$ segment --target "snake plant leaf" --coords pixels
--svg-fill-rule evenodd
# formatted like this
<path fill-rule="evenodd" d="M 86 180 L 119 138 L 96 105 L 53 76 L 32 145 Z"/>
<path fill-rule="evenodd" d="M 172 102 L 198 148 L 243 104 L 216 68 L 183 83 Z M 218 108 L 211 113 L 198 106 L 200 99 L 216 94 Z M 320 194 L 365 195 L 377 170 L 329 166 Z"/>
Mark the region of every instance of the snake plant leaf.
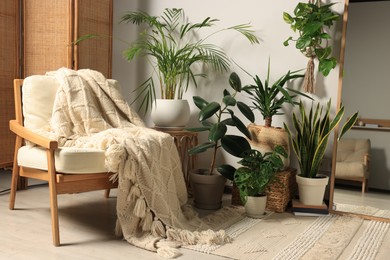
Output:
<path fill-rule="evenodd" d="M 237 157 L 241 157 L 244 152 L 251 149 L 251 147 L 248 141 L 244 137 L 232 135 L 225 135 L 221 140 L 221 144 L 224 150 L 226 151 L 230 154 Z"/>
<path fill-rule="evenodd" d="M 236 168 L 228 164 L 223 164 L 218 167 L 217 166 L 217 171 L 226 178 L 230 180 L 234 180 L 234 174 L 236 170 Z"/>
<path fill-rule="evenodd" d="M 209 135 L 208 137 L 209 141 L 216 142 L 220 139 L 226 134 L 227 130 L 227 126 L 225 124 L 219 123 L 217 123 L 213 125 L 210 130 Z"/>
<path fill-rule="evenodd" d="M 203 107 L 199 113 L 199 121 L 202 121 L 207 119 L 214 115 L 220 108 L 220 104 L 216 102 L 212 102 Z"/>
<path fill-rule="evenodd" d="M 344 124 L 340 132 L 340 134 L 338 138 L 339 141 L 345 133 L 350 129 L 351 129 L 352 126 L 355 125 L 356 122 L 358 118 L 358 112 L 356 112 L 356 113 L 351 116 L 353 117 L 350 117 L 348 121 Z"/>
<path fill-rule="evenodd" d="M 193 99 L 195 105 L 200 109 L 202 109 L 210 103 L 208 102 L 202 98 L 198 96 L 194 96 Z"/>
<path fill-rule="evenodd" d="M 214 147 L 215 145 L 215 143 L 213 142 L 207 142 L 203 143 L 188 150 L 188 154 L 191 155 L 192 155 L 204 152 L 208 149 Z"/>
<path fill-rule="evenodd" d="M 250 122 L 254 123 L 255 119 L 255 117 L 253 112 L 250 108 L 249 106 L 244 103 L 240 101 L 237 101 L 237 106 L 240 111 Z"/>
<path fill-rule="evenodd" d="M 241 86 L 241 81 L 238 75 L 236 74 L 238 73 L 232 72 L 229 78 L 229 83 L 230 85 L 235 91 L 240 92 L 241 92 L 242 84 Z"/>

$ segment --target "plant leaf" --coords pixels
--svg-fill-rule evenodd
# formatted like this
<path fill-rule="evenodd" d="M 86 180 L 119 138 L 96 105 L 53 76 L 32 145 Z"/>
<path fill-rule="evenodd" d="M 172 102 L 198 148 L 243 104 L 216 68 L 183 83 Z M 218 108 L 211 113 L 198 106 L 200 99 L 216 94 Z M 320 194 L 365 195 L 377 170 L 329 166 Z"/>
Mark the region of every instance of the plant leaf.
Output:
<path fill-rule="evenodd" d="M 221 144 L 224 150 L 228 152 L 230 154 L 237 157 L 241 157 L 244 152 L 251 149 L 251 147 L 249 143 L 244 137 L 232 135 L 225 135 L 221 140 Z"/>
<path fill-rule="evenodd" d="M 215 114 L 220 108 L 220 104 L 216 102 L 212 102 L 210 103 L 204 107 L 203 107 L 199 113 L 199 121 L 203 121 L 209 118 Z"/>
<path fill-rule="evenodd" d="M 228 164 L 223 164 L 218 167 L 217 166 L 217 171 L 226 178 L 230 180 L 234 180 L 234 174 L 236 170 L 236 168 Z"/>

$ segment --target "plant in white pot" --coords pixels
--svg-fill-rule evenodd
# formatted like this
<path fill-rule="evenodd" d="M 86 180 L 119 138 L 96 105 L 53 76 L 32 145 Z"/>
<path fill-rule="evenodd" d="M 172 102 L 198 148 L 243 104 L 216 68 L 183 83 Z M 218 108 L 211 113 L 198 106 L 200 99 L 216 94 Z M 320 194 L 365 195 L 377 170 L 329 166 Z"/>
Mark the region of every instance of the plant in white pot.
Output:
<path fill-rule="evenodd" d="M 241 157 L 244 151 L 251 149 L 250 145 L 246 138 L 236 135 L 227 134 L 228 127 L 235 127 L 248 138 L 250 138 L 250 134 L 245 125 L 233 111 L 232 107 L 238 107 L 239 110 L 249 121 L 254 122 L 254 115 L 250 108 L 244 103 L 236 100 L 236 96 L 242 89 L 240 79 L 237 74 L 233 72 L 229 78 L 229 83 L 231 87 L 231 91 L 223 90 L 223 97 L 220 103 L 214 101 L 209 102 L 198 96 L 193 97 L 195 105 L 200 109 L 198 118 L 202 125 L 199 127 L 189 128 L 190 131 L 204 132 L 208 132 L 208 140 L 189 150 L 190 155 L 202 153 L 210 149 L 212 150 L 210 165 L 208 169 L 199 169 L 191 173 L 190 177 L 192 190 L 194 194 L 194 203 L 196 207 L 204 209 L 217 209 L 221 207 L 222 203 L 222 197 L 226 180 L 227 179 L 233 180 L 235 169 L 233 166 L 226 164 L 219 165 L 215 171 L 217 155 L 217 151 L 222 147 L 227 152 L 237 157 Z"/>
<path fill-rule="evenodd" d="M 185 125 L 188 121 L 190 114 L 187 100 L 180 101 L 186 103 L 185 107 L 179 108 L 171 107 L 158 108 L 159 104 L 155 106 L 157 98 L 154 80 L 158 79 L 161 98 L 163 103 L 171 103 L 171 100 L 182 100 L 183 95 L 191 84 L 197 87 L 197 78 L 208 76 L 204 73 L 198 73 L 194 65 L 208 65 L 213 69 L 220 72 L 227 72 L 230 66 L 230 60 L 222 48 L 214 44 L 206 42 L 210 37 L 222 31 L 231 30 L 236 31 L 247 38 L 251 44 L 259 43 L 258 39 L 253 33 L 249 24 L 241 24 L 218 30 L 209 34 L 203 38 L 198 39 L 200 30 L 214 26 L 218 20 L 208 17 L 198 23 L 192 23 L 188 22 L 183 9 L 168 9 L 167 7 L 161 16 L 153 16 L 145 12 L 139 11 L 130 12 L 124 15 L 121 21 L 131 23 L 138 25 L 145 25 L 146 29 L 139 34 L 139 38 L 124 51 L 125 57 L 130 61 L 139 56 L 146 57 L 148 62 L 152 68 L 152 73 L 149 78 L 140 85 L 136 90 L 138 93 L 134 101 L 140 100 L 140 108 L 144 108 L 145 112 L 152 106 L 152 120 L 157 120 L 156 125 L 172 127 Z M 170 119 L 165 123 L 160 119 L 170 112 L 173 112 L 181 116 L 185 115 L 186 117 L 175 123 Z"/>
<path fill-rule="evenodd" d="M 272 152 L 267 152 L 263 154 L 260 151 L 252 149 L 243 153 L 243 158 L 239 162 L 242 166 L 235 171 L 234 177 L 234 181 L 239 190 L 241 199 L 243 201 L 247 215 L 253 218 L 258 218 L 264 215 L 266 206 L 267 198 L 265 192 L 271 183 L 275 181 L 276 173 L 280 171 L 284 167 L 282 157 L 287 157 L 287 154 L 285 150 L 282 146 L 276 146 Z"/>
<path fill-rule="evenodd" d="M 293 114 L 292 122 L 295 129 L 295 135 L 293 135 L 286 124 L 283 125 L 290 137 L 294 153 L 296 154 L 299 164 L 300 172 L 297 176 L 298 189 L 299 193 L 299 198 L 302 203 L 308 205 L 322 205 L 325 189 L 329 179 L 328 176 L 318 174 L 321 162 L 325 154 L 328 143 L 328 139 L 330 134 L 340 122 L 344 114 L 344 106 L 341 107 L 333 119 L 330 118 L 331 99 L 325 108 L 319 105 L 314 108 L 313 102 L 308 114 L 302 102 L 299 105 L 299 112 L 300 118 Z M 358 113 L 354 113 L 342 126 L 338 140 L 354 125 L 358 117 Z"/>
<path fill-rule="evenodd" d="M 289 155 L 289 140 L 287 134 L 283 128 L 272 126 L 272 120 L 275 115 L 284 115 L 282 109 L 285 104 L 289 104 L 293 106 L 299 103 L 294 100 L 299 95 L 312 99 L 312 98 L 299 91 L 286 87 L 287 82 L 291 81 L 298 78 L 303 78 L 304 74 L 299 74 L 299 71 L 289 71 L 272 83 L 270 77 L 270 61 L 269 59 L 266 77 L 263 82 L 258 75 L 252 76 L 254 84 L 250 84 L 243 87 L 243 91 L 248 93 L 252 102 L 251 108 L 260 112 L 265 121 L 265 125 L 250 124 L 248 127 L 252 137 L 251 145 L 263 153 L 270 152 L 278 145 L 282 145 Z M 287 156 L 284 160 L 285 167 L 289 166 L 289 160 Z"/>

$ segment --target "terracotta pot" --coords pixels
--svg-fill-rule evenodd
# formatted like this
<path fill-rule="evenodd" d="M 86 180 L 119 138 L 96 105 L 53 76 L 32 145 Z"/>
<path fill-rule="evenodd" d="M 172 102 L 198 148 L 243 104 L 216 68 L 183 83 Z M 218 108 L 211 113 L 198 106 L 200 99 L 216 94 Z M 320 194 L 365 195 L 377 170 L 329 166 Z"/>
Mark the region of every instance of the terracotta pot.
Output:
<path fill-rule="evenodd" d="M 299 199 L 303 204 L 308 205 L 322 205 L 324 199 L 325 189 L 328 183 L 329 179 L 329 177 L 325 175 L 320 175 L 316 178 L 309 178 L 303 177 L 296 175 L 296 179 L 298 186 L 299 195 Z"/>
<path fill-rule="evenodd" d="M 226 178 L 218 173 L 214 173 L 210 176 L 207 169 L 196 169 L 190 172 L 190 176 L 191 188 L 193 193 L 194 199 L 194 206 L 200 209 L 216 210 L 222 208 L 222 199 Z"/>
<path fill-rule="evenodd" d="M 267 200 L 267 196 L 263 195 L 263 196 L 254 197 L 250 196 L 247 197 L 247 200 L 245 204 L 245 210 L 248 217 L 255 218 L 261 218 L 265 213 L 266 204 Z"/>
<path fill-rule="evenodd" d="M 184 128 L 189 121 L 190 117 L 190 109 L 189 104 L 187 100 L 177 99 L 173 100 L 167 99 L 156 99 L 156 102 L 153 102 L 151 113 L 151 118 L 156 127 L 163 128 Z"/>

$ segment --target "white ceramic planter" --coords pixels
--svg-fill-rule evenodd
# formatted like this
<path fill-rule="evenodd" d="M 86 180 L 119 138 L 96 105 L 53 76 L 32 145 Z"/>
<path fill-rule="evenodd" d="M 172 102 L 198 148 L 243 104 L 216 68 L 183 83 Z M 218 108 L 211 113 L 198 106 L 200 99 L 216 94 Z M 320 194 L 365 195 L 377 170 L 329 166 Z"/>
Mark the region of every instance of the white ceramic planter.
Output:
<path fill-rule="evenodd" d="M 245 205 L 245 210 L 248 217 L 255 218 L 260 218 L 264 216 L 266 205 L 267 200 L 267 196 L 254 197 L 248 196 Z"/>
<path fill-rule="evenodd" d="M 156 99 L 156 102 L 153 103 L 151 113 L 151 118 L 156 127 L 167 128 L 184 128 L 187 124 L 190 118 L 190 109 L 189 104 L 187 100 L 183 100 L 173 99 L 175 100 L 167 99 Z"/>
<path fill-rule="evenodd" d="M 307 178 L 296 175 L 296 180 L 298 185 L 299 195 L 299 199 L 303 204 L 308 205 L 322 205 L 324 199 L 325 189 L 327 185 L 329 180 L 329 176 L 322 175 L 322 178 Z"/>

